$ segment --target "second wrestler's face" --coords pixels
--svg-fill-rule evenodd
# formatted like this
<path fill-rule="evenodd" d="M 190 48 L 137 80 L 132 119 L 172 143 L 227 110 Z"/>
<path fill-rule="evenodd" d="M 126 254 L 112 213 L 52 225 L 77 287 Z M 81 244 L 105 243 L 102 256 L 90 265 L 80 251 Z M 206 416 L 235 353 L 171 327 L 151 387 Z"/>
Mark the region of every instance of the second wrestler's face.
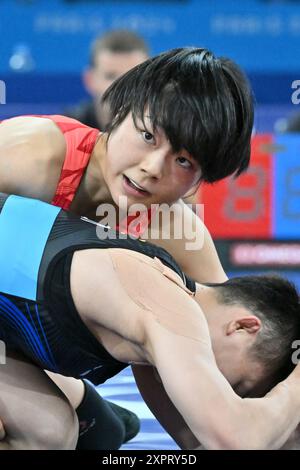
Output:
<path fill-rule="evenodd" d="M 249 309 L 237 303 L 225 304 L 220 300 L 216 290 L 212 287 L 197 284 L 197 288 L 195 299 L 199 304 L 206 318 L 208 325 L 214 354 L 218 368 L 239 396 L 249 396 L 254 394 L 257 396 L 271 388 L 269 379 L 266 380 L 266 370 L 261 361 L 254 356 L 253 351 L 255 351 L 256 342 L 262 325 L 260 319 L 254 315 Z"/>
<path fill-rule="evenodd" d="M 170 204 L 178 200 L 196 187 L 201 176 L 201 171 L 199 165 L 193 157 L 184 149 L 176 153 L 172 148 L 163 130 L 158 129 L 154 133 L 149 116 L 145 118 L 146 129 L 141 121 L 137 121 L 135 126 L 130 113 L 121 124 L 113 131 L 108 140 L 106 157 L 103 166 L 103 174 L 114 201 L 118 206 L 120 196 L 127 196 L 128 206 L 138 203 L 143 204 L 148 207 L 152 204 L 166 203 Z"/>
<path fill-rule="evenodd" d="M 261 361 L 254 357 L 252 350 L 255 346 L 255 338 L 251 339 L 252 334 L 248 333 L 244 328 L 237 329 L 231 333 L 228 324 L 223 323 L 223 327 L 215 337 L 212 342 L 217 365 L 224 376 L 238 395 L 242 397 L 256 397 L 265 395 L 271 388 L 273 384 L 265 367 Z M 224 309 L 224 318 L 226 315 L 226 306 Z"/>
<path fill-rule="evenodd" d="M 237 352 L 236 355 L 230 355 L 230 360 L 225 360 L 226 354 L 221 355 L 217 355 L 216 360 L 218 366 L 223 375 L 224 375 L 236 393 L 242 397 L 248 397 L 250 396 L 255 397 L 262 396 L 270 390 L 271 386 L 268 381 L 265 380 L 264 368 L 258 361 L 254 361 L 249 355 L 246 350 Z"/>

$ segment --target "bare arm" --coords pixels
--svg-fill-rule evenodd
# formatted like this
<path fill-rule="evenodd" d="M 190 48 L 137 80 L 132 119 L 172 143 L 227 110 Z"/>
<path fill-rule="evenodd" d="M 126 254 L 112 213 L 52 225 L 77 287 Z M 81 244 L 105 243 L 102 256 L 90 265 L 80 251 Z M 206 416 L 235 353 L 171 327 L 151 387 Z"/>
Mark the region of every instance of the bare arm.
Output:
<path fill-rule="evenodd" d="M 172 207 L 170 228 L 167 223 L 158 229 L 152 228 L 152 232 L 149 231 L 149 235 L 153 234 L 159 239 L 148 237 L 149 241 L 166 249 L 175 259 L 185 273 L 199 283 L 206 282 L 225 282 L 228 278 L 223 269 L 211 236 L 203 221 L 182 201 L 178 201 Z M 167 237 L 163 230 L 169 231 L 171 236 Z M 181 230 L 181 237 L 178 236 Z"/>
<path fill-rule="evenodd" d="M 147 367 L 135 365 L 132 369 L 138 388 L 145 402 L 160 423 L 181 449 L 190 449 L 205 450 L 190 430 L 180 414 L 178 412 L 166 393 L 156 370 L 151 366 Z M 281 450 L 300 450 L 300 424 L 298 426 L 281 448 Z"/>
<path fill-rule="evenodd" d="M 181 416 L 166 393 L 156 370 L 151 366 L 148 367 L 135 365 L 132 368 L 136 383 L 143 399 L 154 415 L 169 435 L 171 436 L 181 449 L 196 449 L 200 444 L 188 427 L 182 416 Z"/>
<path fill-rule="evenodd" d="M 143 398 L 147 405 L 163 427 L 179 446 L 182 449 L 206 450 L 199 442 L 189 428 L 186 423 L 173 404 L 166 393 L 162 384 L 157 377 L 157 373 L 153 367 L 135 366 L 132 367 L 136 383 Z M 300 424 L 281 448 L 283 450 L 300 450 Z"/>
<path fill-rule="evenodd" d="M 16 194 L 40 199 L 51 203 L 57 185 L 65 155 L 65 141 L 63 135 L 54 122 L 46 118 L 23 116 L 25 117 L 16 117 L 0 123 L 0 191 L 12 194 Z"/>
<path fill-rule="evenodd" d="M 287 380 L 279 384 L 263 398 L 255 399 L 242 399 L 236 395 L 216 366 L 212 351 L 204 344 L 200 344 L 193 339 L 178 336 L 154 322 L 151 326 L 151 344 L 156 365 L 166 391 L 171 400 L 196 438 L 200 442 L 208 449 L 276 449 L 281 447 L 300 422 L 300 376 L 299 365 Z"/>
<path fill-rule="evenodd" d="M 180 282 L 173 282 L 163 275 L 159 264 L 138 253 L 130 253 L 120 249 L 109 250 L 87 250 L 75 253 L 73 260 L 71 274 L 71 287 L 73 299 L 79 313 L 83 311 L 90 328 L 95 328 L 94 334 L 100 333 L 102 327 L 116 333 L 121 341 L 125 339 L 131 346 L 120 351 L 121 343 L 115 344 L 106 343 L 107 335 L 101 335 L 102 343 L 113 356 L 125 362 L 135 361 L 134 350 L 138 347 L 141 354 L 136 362 L 148 362 L 156 367 L 163 383 L 164 388 L 171 401 L 196 439 L 209 449 L 275 449 L 283 445 L 300 421 L 300 365 L 291 376 L 272 390 L 266 397 L 257 399 L 242 399 L 238 397 L 217 367 L 212 349 L 207 322 L 198 304 L 179 287 Z"/>

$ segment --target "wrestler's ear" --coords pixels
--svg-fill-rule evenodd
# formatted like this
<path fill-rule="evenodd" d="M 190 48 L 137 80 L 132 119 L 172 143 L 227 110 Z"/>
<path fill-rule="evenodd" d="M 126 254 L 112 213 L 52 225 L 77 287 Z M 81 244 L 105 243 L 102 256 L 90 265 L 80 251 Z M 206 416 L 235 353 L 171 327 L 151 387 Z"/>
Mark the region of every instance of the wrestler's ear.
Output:
<path fill-rule="evenodd" d="M 227 327 L 226 328 L 226 335 L 229 335 L 236 332 L 242 331 L 246 332 L 250 334 L 256 334 L 261 328 L 261 320 L 257 317 L 254 315 L 249 315 L 239 318 L 238 320 L 234 320 L 228 323 Z"/>

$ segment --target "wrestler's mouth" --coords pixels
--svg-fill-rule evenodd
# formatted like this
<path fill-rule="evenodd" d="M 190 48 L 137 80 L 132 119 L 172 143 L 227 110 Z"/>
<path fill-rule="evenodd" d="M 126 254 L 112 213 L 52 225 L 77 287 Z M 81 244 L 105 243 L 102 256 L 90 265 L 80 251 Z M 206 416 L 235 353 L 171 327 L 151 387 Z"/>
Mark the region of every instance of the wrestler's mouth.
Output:
<path fill-rule="evenodd" d="M 148 195 L 152 194 L 143 187 L 130 178 L 123 174 L 123 182 L 125 189 L 131 193 L 132 195 L 133 191 L 135 192 L 133 193 L 137 195 L 141 195 L 146 196 L 144 195 L 150 196 Z"/>

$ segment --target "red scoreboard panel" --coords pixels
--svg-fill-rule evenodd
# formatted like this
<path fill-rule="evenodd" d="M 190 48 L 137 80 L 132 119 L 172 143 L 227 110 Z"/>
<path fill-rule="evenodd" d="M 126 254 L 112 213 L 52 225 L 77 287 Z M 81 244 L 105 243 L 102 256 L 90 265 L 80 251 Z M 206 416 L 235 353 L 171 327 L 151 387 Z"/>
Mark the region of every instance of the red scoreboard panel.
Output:
<path fill-rule="evenodd" d="M 255 136 L 252 141 L 252 149 L 250 166 L 247 172 L 236 179 L 231 177 L 212 185 L 203 185 L 199 194 L 199 202 L 204 203 L 204 221 L 210 232 L 215 239 L 272 239 L 280 238 L 289 239 L 300 239 L 300 136 L 296 135 L 276 136 L 269 134 Z"/>

